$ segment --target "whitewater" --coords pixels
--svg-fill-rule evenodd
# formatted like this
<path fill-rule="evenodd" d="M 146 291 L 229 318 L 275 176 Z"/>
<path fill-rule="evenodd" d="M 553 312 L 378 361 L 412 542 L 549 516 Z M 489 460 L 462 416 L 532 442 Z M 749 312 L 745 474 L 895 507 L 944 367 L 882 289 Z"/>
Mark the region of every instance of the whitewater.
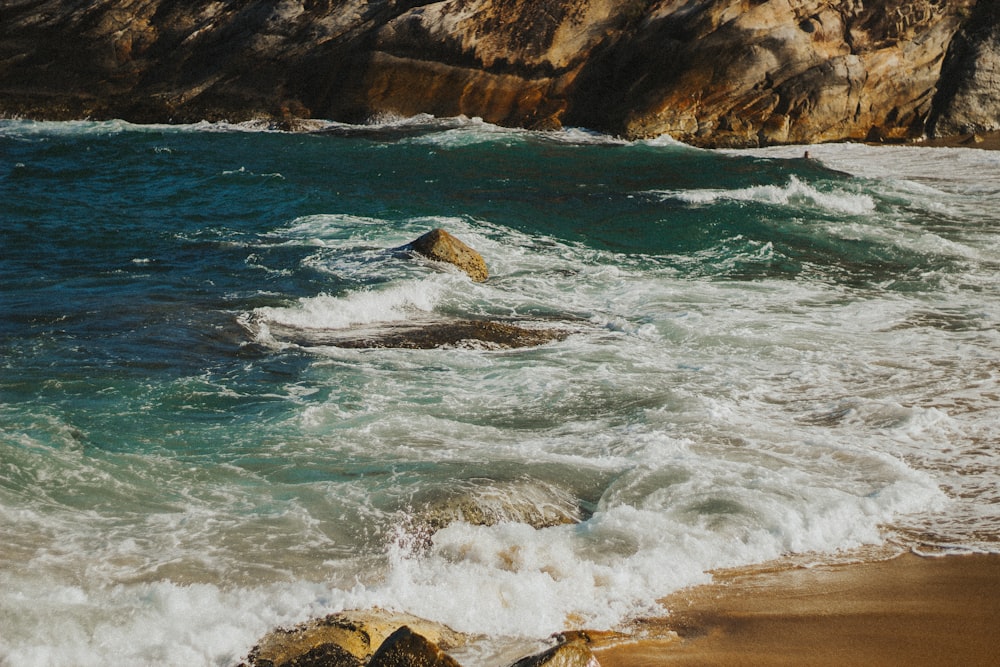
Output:
<path fill-rule="evenodd" d="M 501 128 L 475 120 L 420 117 L 364 126 L 323 124 L 316 133 L 279 133 L 261 125 L 136 126 L 121 122 L 0 123 L 0 665 L 235 665 L 267 630 L 336 611 L 377 606 L 416 614 L 486 638 L 458 658 L 466 665 L 496 666 L 501 647 L 570 628 L 627 629 L 630 619 L 667 612 L 657 601 L 680 588 L 708 581 L 712 570 L 767 562 L 794 565 L 885 558 L 908 550 L 929 556 L 1000 549 L 1000 154 L 981 150 L 842 144 L 707 152 L 664 139 L 631 142 L 578 130 L 534 132 Z M 492 320 L 560 330 L 561 340 L 519 350 L 464 343 L 440 349 L 349 349 L 333 344 L 340 333 L 457 319 Z M 437 226 L 481 252 L 491 271 L 486 283 L 397 250 Z M 489 520 L 475 521 L 454 508 L 472 506 Z"/>

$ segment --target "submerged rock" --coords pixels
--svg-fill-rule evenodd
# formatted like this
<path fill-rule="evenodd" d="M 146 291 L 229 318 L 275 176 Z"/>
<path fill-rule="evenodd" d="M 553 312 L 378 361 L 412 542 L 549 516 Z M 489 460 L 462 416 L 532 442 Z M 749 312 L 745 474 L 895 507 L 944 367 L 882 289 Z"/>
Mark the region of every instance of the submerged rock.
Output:
<path fill-rule="evenodd" d="M 438 228 L 427 233 L 412 242 L 409 247 L 417 253 L 431 260 L 452 264 L 466 273 L 476 282 L 482 282 L 488 279 L 488 271 L 485 261 L 479 253 L 443 229 Z"/>
<path fill-rule="evenodd" d="M 508 323 L 482 320 L 454 320 L 442 322 L 402 323 L 382 326 L 374 329 L 347 331 L 328 335 L 326 344 L 352 349 L 375 348 L 431 349 L 445 347 L 458 347 L 496 349 L 510 349 L 536 346 L 565 338 L 568 332 L 558 329 L 531 329 Z"/>
<path fill-rule="evenodd" d="M 434 498 L 419 498 L 415 500 L 413 523 L 417 532 L 430 534 L 458 520 L 473 525 L 489 526 L 513 522 L 527 524 L 535 528 L 544 528 L 553 526 L 579 523 L 588 517 L 578 498 L 567 491 L 552 484 L 530 479 L 520 479 L 508 481 L 473 480 L 460 484 Z"/>

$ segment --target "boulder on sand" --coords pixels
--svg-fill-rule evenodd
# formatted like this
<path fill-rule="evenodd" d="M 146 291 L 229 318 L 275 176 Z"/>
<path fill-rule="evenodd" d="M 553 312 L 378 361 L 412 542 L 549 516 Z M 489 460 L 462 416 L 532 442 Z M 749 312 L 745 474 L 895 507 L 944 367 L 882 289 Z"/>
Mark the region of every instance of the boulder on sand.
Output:
<path fill-rule="evenodd" d="M 449 263 L 454 265 L 469 275 L 473 281 L 482 282 L 488 278 L 488 271 L 484 260 L 479 253 L 446 231 L 439 228 L 428 232 L 412 242 L 409 246 L 413 251 L 431 260 Z"/>

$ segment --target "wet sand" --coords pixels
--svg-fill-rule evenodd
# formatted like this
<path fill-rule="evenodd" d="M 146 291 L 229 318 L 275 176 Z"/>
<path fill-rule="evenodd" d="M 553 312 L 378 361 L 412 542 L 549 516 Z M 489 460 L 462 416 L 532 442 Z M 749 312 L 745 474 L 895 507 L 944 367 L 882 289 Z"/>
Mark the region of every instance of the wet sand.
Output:
<path fill-rule="evenodd" d="M 928 558 L 906 555 L 888 561 L 806 569 L 720 573 L 712 584 L 680 592 L 664 601 L 672 613 L 669 619 L 643 621 L 638 631 L 650 639 L 616 644 L 611 637 L 596 640 L 595 652 L 603 667 L 644 667 L 710 665 L 741 666 L 813 665 L 817 666 L 894 665 L 1000 665 L 1000 556 L 971 555 Z"/>

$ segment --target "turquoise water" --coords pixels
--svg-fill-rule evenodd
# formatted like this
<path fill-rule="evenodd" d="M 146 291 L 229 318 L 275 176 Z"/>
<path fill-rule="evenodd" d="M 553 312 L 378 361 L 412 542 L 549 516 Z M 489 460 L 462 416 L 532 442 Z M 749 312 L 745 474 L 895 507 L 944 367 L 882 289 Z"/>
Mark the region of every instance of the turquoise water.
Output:
<path fill-rule="evenodd" d="M 816 146 L 745 152 L 704 152 L 669 141 L 627 142 L 577 131 L 532 134 L 465 119 L 415 119 L 366 128 L 328 124 L 326 133 L 288 134 L 250 126 L 0 122 L 0 661 L 12 664 L 235 664 L 268 628 L 348 607 L 389 606 L 495 637 L 542 638 L 579 618 L 589 627 L 621 627 L 672 590 L 708 579 L 705 570 L 782 558 L 799 562 L 917 552 L 996 551 L 1000 533 L 998 478 L 1000 266 L 1000 155 L 974 150 Z M 332 334 L 448 318 L 501 319 L 569 333 L 565 340 L 513 351 L 468 344 L 439 350 L 343 349 L 328 344 Z M 483 253 L 492 276 L 485 284 L 393 251 L 433 227 L 444 227 Z M 461 501 L 487 511 L 491 525 L 475 525 L 443 510 Z M 465 663 L 491 665 L 488 645 Z M 537 517 L 556 514 L 577 522 L 552 526 Z"/>

